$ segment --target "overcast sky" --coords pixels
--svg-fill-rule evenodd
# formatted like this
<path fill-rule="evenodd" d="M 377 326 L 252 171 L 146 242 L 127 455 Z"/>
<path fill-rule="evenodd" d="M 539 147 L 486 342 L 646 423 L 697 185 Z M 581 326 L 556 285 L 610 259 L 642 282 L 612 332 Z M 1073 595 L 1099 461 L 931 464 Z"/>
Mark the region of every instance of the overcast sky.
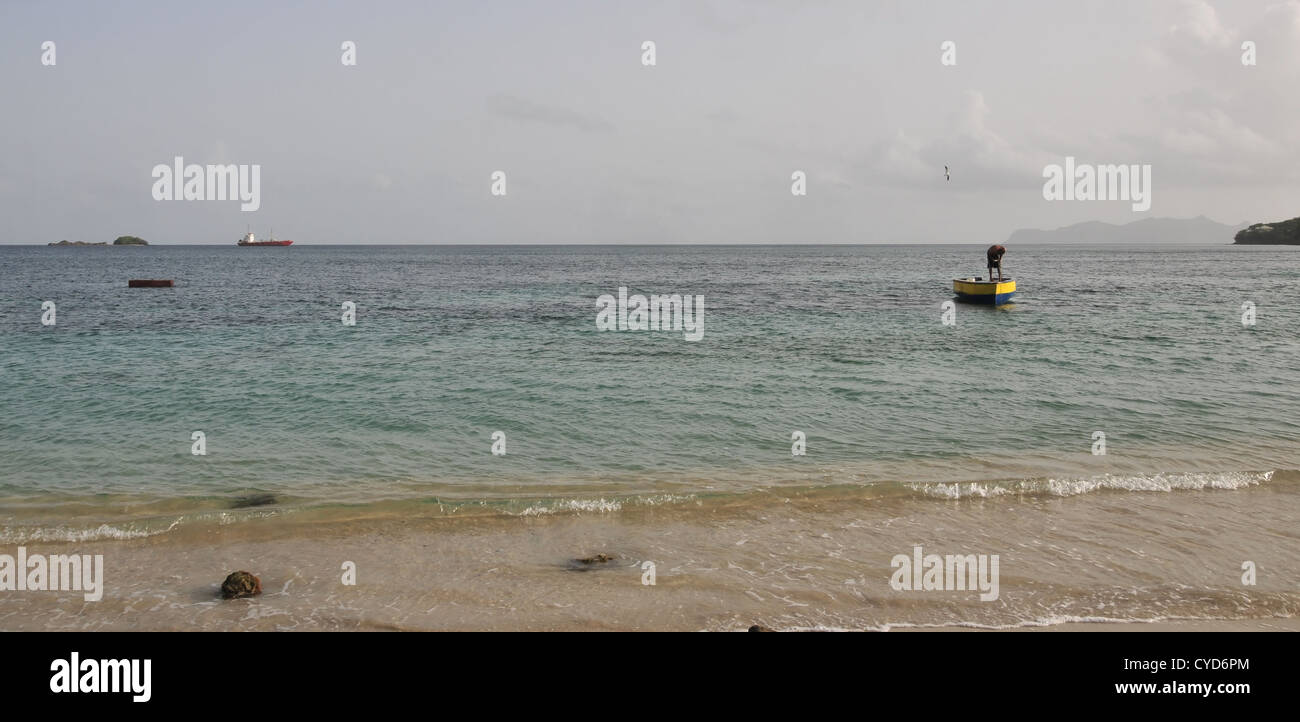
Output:
<path fill-rule="evenodd" d="M 1016 2 L 645 0 L 513 2 L 26 2 L 2 0 L 0 27 L 0 243 L 109 240 L 127 233 L 158 243 L 233 243 L 247 228 L 304 243 L 741 243 L 996 242 L 1022 227 L 1052 228 L 1080 221 L 1206 216 L 1230 224 L 1300 216 L 1300 0 Z M 1069 155 L 1084 163 L 1151 164 L 1152 208 L 1142 215 L 1125 202 L 1046 201 L 1042 168 Z M 237 202 L 155 201 L 151 169 L 177 156 L 189 163 L 261 164 L 261 209 L 242 213 Z M 490 174 L 507 173 L 507 196 L 490 195 Z M 789 193 L 794 170 L 807 173 L 807 196 Z M 343 66 L 341 43 L 357 43 L 357 66 Z M 656 42 L 657 66 L 643 67 L 641 44 Z M 56 66 L 41 65 L 42 42 L 56 42 Z M 956 66 L 941 65 L 941 43 L 956 43 Z M 1257 66 L 1243 66 L 1241 44 L 1256 42 Z"/>

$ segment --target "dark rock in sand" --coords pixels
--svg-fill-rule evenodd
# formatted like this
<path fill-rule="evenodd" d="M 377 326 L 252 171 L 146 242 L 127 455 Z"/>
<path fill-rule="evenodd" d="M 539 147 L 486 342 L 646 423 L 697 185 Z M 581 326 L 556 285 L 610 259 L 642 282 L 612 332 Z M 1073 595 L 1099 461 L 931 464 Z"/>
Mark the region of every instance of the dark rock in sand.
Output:
<path fill-rule="evenodd" d="M 748 630 L 748 632 L 774 632 L 775 630 L 759 625 L 752 625 Z"/>
<path fill-rule="evenodd" d="M 232 599 L 257 595 L 262 593 L 260 579 L 247 571 L 238 571 L 230 574 L 221 585 L 222 598 L 227 599 Z"/>
<path fill-rule="evenodd" d="M 276 504 L 278 499 L 272 494 L 266 492 L 261 494 L 255 494 L 238 498 L 231 503 L 230 508 L 235 509 L 267 505 Z"/>
<path fill-rule="evenodd" d="M 603 565 L 616 559 L 617 556 L 601 553 L 586 557 L 571 559 L 568 563 L 568 569 L 575 571 L 588 571 L 599 568 Z"/>

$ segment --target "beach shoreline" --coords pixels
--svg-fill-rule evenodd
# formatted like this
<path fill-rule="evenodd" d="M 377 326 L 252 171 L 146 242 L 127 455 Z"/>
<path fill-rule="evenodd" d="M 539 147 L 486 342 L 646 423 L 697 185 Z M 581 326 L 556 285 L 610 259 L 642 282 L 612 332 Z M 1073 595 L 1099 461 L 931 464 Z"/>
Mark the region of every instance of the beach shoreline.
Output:
<path fill-rule="evenodd" d="M 1021 632 L 1189 632 L 1300 632 L 1300 617 L 1245 620 L 1169 620 L 1154 622 L 1071 622 L 1054 625 L 1021 627 L 1003 630 L 993 630 L 956 626 L 918 628 L 912 627 L 890 630 L 900 632 L 933 632 L 998 631 Z"/>
<path fill-rule="evenodd" d="M 86 602 L 75 592 L 0 592 L 0 630 L 260 630 L 743 631 L 756 624 L 775 630 L 913 631 L 1300 631 L 1293 570 L 1299 546 L 1286 530 L 1300 509 L 1299 485 L 1287 482 L 1238 489 L 1101 492 L 1072 497 L 1009 497 L 950 500 L 914 497 L 881 498 L 866 506 L 850 495 L 773 495 L 718 505 L 695 503 L 521 516 L 395 517 L 301 521 L 275 514 L 228 523 L 191 525 L 142 539 L 26 543 L 31 554 L 103 554 L 106 571 L 102 601 Z M 998 554 L 1001 574 L 997 600 L 981 601 L 978 590 L 900 591 L 891 587 L 892 560 L 921 546 L 928 553 Z M 240 569 L 261 577 L 262 596 L 222 601 L 217 589 L 226 575 Z M 1259 581 L 1245 586 L 1240 578 L 1243 557 L 1258 563 Z M 1260 537 L 1225 531 L 1243 528 L 1243 518 L 1253 518 Z M 1188 527 L 1187 514 L 1196 513 L 1203 529 Z M 344 584 L 350 562 L 357 584 Z"/>

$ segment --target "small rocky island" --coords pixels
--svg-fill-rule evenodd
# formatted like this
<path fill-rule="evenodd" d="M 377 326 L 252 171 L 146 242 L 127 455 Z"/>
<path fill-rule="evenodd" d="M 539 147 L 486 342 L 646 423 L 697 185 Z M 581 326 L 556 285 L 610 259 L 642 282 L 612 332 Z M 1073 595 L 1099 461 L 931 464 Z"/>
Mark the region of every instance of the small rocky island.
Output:
<path fill-rule="evenodd" d="M 1269 223 L 1260 223 L 1252 225 L 1240 231 L 1235 235 L 1234 244 L 1247 245 L 1300 245 L 1300 217 L 1284 221 Z"/>
<path fill-rule="evenodd" d="M 141 246 L 147 246 L 148 244 L 146 240 L 133 236 L 120 236 L 111 243 L 107 242 L 96 242 L 74 241 L 62 240 L 58 242 L 52 242 L 46 245 L 53 246 L 105 246 L 109 245 L 120 246 L 128 245 Z"/>

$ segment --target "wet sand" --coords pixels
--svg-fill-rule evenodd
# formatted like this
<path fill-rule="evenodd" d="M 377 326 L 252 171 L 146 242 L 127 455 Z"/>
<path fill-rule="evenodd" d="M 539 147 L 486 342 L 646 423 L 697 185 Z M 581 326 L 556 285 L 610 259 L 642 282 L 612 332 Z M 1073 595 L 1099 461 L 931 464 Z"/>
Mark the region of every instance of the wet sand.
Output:
<path fill-rule="evenodd" d="M 104 600 L 87 603 L 75 592 L 5 592 L 0 595 L 0 630 L 744 630 L 755 623 L 778 630 L 1022 629 L 1032 631 L 1296 630 L 1300 607 L 1299 484 L 1275 482 L 1241 489 L 1158 492 L 1102 491 L 1079 496 L 944 500 L 915 497 L 870 500 L 834 493 L 752 496 L 728 501 L 535 516 L 434 517 L 299 521 L 289 514 L 222 524 L 194 525 L 143 539 L 27 544 L 29 553 L 105 555 Z M 890 586 L 895 555 L 911 555 L 916 544 L 926 553 L 1000 556 L 998 599 L 980 602 L 978 591 L 899 591 Z M 245 569 L 261 577 L 264 595 L 223 602 L 217 590 L 226 573 Z M 1243 559 L 1257 565 L 1256 585 L 1242 584 Z M 343 584 L 345 561 L 356 564 L 356 585 Z M 574 560 L 603 552 L 614 559 L 584 565 Z M 655 584 L 647 585 L 645 562 L 654 563 Z"/>
<path fill-rule="evenodd" d="M 1051 632 L 1300 632 L 1300 618 L 1278 618 L 1263 620 L 1182 620 L 1176 621 L 1120 623 L 1116 622 L 1076 623 L 1065 623 L 1056 625 L 1032 627 L 1023 627 L 998 631 Z M 975 628 L 947 626 L 949 627 L 901 628 L 893 631 L 908 632 L 944 631 L 949 632 L 978 631 L 989 631 Z"/>

